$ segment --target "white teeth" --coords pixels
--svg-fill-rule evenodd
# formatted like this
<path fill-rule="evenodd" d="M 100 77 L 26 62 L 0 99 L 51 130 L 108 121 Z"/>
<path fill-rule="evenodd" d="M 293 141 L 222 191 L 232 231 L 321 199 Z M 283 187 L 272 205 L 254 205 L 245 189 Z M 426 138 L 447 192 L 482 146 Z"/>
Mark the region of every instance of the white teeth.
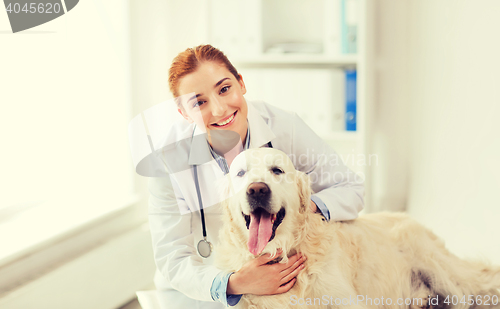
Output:
<path fill-rule="evenodd" d="M 226 121 L 218 123 L 215 123 L 220 126 L 221 126 L 225 125 L 234 119 L 234 115 L 234 114 L 230 116 L 232 117 L 229 117 Z"/>

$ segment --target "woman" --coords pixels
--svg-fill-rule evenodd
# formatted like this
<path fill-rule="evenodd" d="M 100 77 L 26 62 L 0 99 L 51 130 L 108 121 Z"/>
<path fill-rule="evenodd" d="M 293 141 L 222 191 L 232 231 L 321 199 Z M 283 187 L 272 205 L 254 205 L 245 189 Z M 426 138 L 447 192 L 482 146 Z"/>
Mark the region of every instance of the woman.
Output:
<path fill-rule="evenodd" d="M 320 213 L 327 220 L 353 220 L 363 207 L 364 188 L 361 181 L 337 158 L 335 153 L 295 114 L 284 111 L 262 102 L 246 102 L 244 96 L 246 89 L 242 78 L 221 51 L 209 45 L 201 45 L 182 52 L 174 60 L 169 72 L 169 86 L 178 104 L 178 110 L 187 122 L 175 124 L 169 133 L 170 142 L 177 143 L 171 150 L 170 161 L 176 161 L 175 166 L 185 166 L 171 173 L 170 177 L 152 178 L 150 182 L 150 223 L 157 269 L 155 283 L 170 307 L 189 308 L 218 308 L 224 305 L 235 305 L 243 294 L 266 295 L 284 293 L 292 287 L 306 257 L 296 254 L 285 264 L 271 266 L 265 264 L 275 258 L 264 254 L 233 273 L 225 273 L 213 266 L 213 254 L 206 258 L 201 257 L 197 249 L 198 242 L 203 239 L 202 228 L 205 224 L 208 242 L 217 243 L 218 229 L 221 225 L 219 206 L 215 181 L 226 173 L 235 155 L 247 148 L 272 147 L 282 150 L 290 156 L 296 168 L 310 175 L 314 192 L 310 204 L 311 211 Z M 200 211 L 201 207 L 204 211 L 204 224 Z M 179 158 L 184 158 L 184 162 L 179 164 Z"/>

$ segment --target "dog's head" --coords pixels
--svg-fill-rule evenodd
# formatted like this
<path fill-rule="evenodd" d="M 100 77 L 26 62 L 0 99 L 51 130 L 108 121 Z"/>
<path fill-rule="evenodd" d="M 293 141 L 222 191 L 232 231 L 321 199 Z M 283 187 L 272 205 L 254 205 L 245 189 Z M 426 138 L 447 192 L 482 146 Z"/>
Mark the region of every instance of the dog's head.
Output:
<path fill-rule="evenodd" d="M 285 243 L 294 240 L 293 233 L 297 226 L 300 215 L 309 210 L 310 188 L 309 178 L 304 173 L 295 170 L 294 166 L 288 156 L 281 151 L 271 148 L 259 148 L 244 151 L 235 158 L 231 165 L 225 190 L 227 194 L 232 195 L 223 204 L 225 211 L 237 233 L 241 233 L 247 242 L 248 250 L 255 255 L 262 253 L 265 248 L 269 252 L 274 252 L 278 248 L 290 247 Z"/>

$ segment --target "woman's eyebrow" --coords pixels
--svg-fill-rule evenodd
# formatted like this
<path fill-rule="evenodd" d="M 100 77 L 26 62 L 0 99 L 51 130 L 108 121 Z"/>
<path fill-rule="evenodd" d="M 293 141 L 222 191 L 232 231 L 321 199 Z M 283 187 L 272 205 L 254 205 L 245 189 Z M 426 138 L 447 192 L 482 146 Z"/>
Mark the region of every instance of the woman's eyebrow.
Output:
<path fill-rule="evenodd" d="M 191 102 L 193 100 L 203 95 L 201 94 L 196 94 L 196 95 L 191 97 L 191 98 L 188 99 L 186 104 Z"/>
<path fill-rule="evenodd" d="M 214 88 L 218 87 L 221 83 L 228 79 L 231 79 L 227 77 L 225 78 L 224 78 L 219 81 L 215 84 Z M 188 103 L 192 100 L 197 98 L 203 95 L 201 94 L 196 94 L 195 96 L 191 97 L 188 101 Z"/>
<path fill-rule="evenodd" d="M 227 77 L 225 78 L 224 78 L 219 81 L 215 84 L 214 88 L 218 87 L 221 83 L 227 79 L 231 79 Z"/>

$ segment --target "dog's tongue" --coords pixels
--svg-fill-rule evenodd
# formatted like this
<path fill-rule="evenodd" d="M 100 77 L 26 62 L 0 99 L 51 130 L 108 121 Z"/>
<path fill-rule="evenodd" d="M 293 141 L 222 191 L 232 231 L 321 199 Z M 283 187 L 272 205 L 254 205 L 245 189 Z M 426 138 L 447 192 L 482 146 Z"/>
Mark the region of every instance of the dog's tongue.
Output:
<path fill-rule="evenodd" d="M 272 230 L 271 215 L 265 211 L 258 212 L 260 213 L 250 215 L 251 217 L 249 228 L 249 232 L 248 249 L 252 254 L 257 255 L 261 253 L 267 244 L 272 234 Z"/>

